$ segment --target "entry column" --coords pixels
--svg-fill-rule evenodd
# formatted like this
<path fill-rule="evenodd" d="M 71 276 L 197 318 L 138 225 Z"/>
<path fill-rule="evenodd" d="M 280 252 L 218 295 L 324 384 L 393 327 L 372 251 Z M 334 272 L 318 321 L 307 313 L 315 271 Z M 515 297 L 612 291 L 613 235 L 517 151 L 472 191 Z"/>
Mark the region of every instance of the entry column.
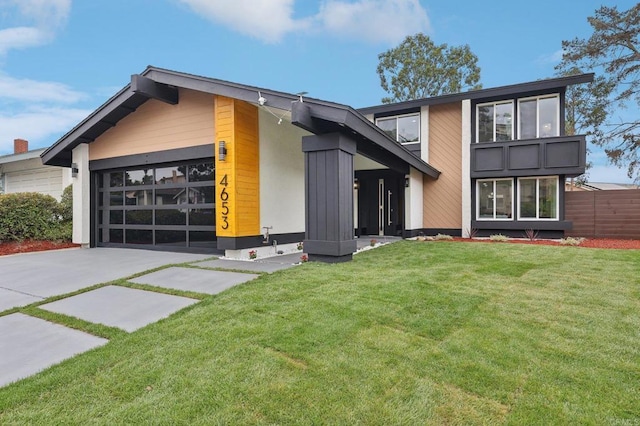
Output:
<path fill-rule="evenodd" d="M 339 262 L 351 260 L 358 246 L 354 237 L 354 209 L 353 192 L 354 170 L 353 159 L 356 152 L 356 142 L 340 133 L 321 134 L 302 137 L 302 148 L 305 155 L 305 172 L 306 238 L 304 242 L 305 251 L 312 261 Z"/>

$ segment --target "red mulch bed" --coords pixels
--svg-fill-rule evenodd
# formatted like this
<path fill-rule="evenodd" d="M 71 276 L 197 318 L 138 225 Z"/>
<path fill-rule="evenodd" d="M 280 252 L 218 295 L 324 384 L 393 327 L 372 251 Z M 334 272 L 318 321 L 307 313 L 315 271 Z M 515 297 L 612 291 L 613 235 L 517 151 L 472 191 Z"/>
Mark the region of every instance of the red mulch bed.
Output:
<path fill-rule="evenodd" d="M 596 238 L 592 239 L 586 239 L 578 246 L 580 247 L 612 249 L 633 249 L 640 250 L 640 240 L 604 239 L 606 238 Z M 548 245 L 561 246 L 560 242 L 557 240 L 535 240 L 533 241 L 525 239 L 510 239 L 507 243 L 542 245 Z M 492 242 L 488 239 L 468 239 L 456 237 L 454 241 Z"/>
<path fill-rule="evenodd" d="M 0 243 L 0 256 L 5 255 L 20 253 L 33 252 L 40 251 L 61 249 L 66 248 L 79 247 L 79 245 L 68 242 L 37 241 L 36 241 L 30 241 Z"/>

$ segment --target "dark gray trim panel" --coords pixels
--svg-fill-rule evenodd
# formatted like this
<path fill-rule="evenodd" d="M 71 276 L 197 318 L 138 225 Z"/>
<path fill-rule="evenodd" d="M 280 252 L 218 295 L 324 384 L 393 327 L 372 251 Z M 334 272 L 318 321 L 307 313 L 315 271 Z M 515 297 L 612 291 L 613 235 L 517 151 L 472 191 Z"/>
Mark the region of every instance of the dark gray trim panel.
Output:
<path fill-rule="evenodd" d="M 173 105 L 178 104 L 179 100 L 178 87 L 169 86 L 165 84 L 161 84 L 140 75 L 131 75 L 131 90 L 136 93 Z"/>
<path fill-rule="evenodd" d="M 306 253 L 317 255 L 323 255 L 327 256 L 338 257 L 350 255 L 356 251 L 357 251 L 357 239 L 353 239 L 349 240 L 337 241 L 315 240 L 304 240 L 304 249 Z"/>
<path fill-rule="evenodd" d="M 270 234 L 269 242 L 265 244 L 263 235 L 239 237 L 217 237 L 217 246 L 219 250 L 236 250 L 259 247 L 262 246 L 272 246 L 274 241 L 277 241 L 277 245 L 284 244 L 303 242 L 305 235 L 304 231 L 300 233 L 274 234 Z"/>
<path fill-rule="evenodd" d="M 136 166 L 141 166 L 147 164 L 159 164 L 171 162 L 178 162 L 190 160 L 210 158 L 212 162 L 214 158 L 214 144 L 210 145 L 205 145 L 154 152 L 142 154 L 137 154 L 89 161 L 89 169 L 92 171 L 115 169 Z"/>
<path fill-rule="evenodd" d="M 494 178 L 555 175 L 577 176 L 584 173 L 586 160 L 586 140 L 584 135 L 575 135 L 550 138 L 486 143 L 471 143 L 471 178 Z"/>
<path fill-rule="evenodd" d="M 561 220 L 557 221 L 495 221 L 491 220 L 483 221 L 474 220 L 472 223 L 472 228 L 479 229 L 515 230 L 523 230 L 527 229 L 542 230 L 566 230 L 572 228 L 572 221 Z"/>

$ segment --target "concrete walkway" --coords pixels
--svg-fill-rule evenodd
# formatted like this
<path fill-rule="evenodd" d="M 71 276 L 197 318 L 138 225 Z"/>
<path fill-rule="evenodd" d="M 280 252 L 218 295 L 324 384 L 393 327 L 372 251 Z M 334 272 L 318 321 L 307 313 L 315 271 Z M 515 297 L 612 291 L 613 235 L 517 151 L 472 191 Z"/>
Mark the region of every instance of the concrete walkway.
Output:
<path fill-rule="evenodd" d="M 31 253 L 0 257 L 0 312 L 38 302 L 53 296 L 59 296 L 170 264 L 189 264 L 194 267 L 170 267 L 135 278 L 129 282 L 205 294 L 215 294 L 236 285 L 257 278 L 258 274 L 225 271 L 228 270 L 269 272 L 293 266 L 293 262 L 283 259 L 261 263 L 254 262 L 206 260 L 212 257 L 208 255 L 177 253 L 130 249 L 95 248 L 91 249 L 72 249 Z M 108 343 L 105 339 L 20 313 L 0 316 L 0 387 L 29 376 L 73 356 Z M 110 285 L 37 306 L 41 309 L 133 332 L 199 301 L 195 299 L 113 285 Z M 225 269 L 224 271 L 205 269 L 211 267 Z"/>

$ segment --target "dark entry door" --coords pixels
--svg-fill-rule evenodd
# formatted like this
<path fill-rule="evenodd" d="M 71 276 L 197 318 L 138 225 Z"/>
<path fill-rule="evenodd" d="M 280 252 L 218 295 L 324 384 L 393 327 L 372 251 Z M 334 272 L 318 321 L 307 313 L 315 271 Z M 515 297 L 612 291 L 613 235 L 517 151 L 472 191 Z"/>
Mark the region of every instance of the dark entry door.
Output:
<path fill-rule="evenodd" d="M 359 171 L 355 173 L 358 180 L 358 225 L 356 230 L 358 235 L 402 235 L 403 227 L 404 177 L 397 173 L 387 170 L 383 171 Z"/>

